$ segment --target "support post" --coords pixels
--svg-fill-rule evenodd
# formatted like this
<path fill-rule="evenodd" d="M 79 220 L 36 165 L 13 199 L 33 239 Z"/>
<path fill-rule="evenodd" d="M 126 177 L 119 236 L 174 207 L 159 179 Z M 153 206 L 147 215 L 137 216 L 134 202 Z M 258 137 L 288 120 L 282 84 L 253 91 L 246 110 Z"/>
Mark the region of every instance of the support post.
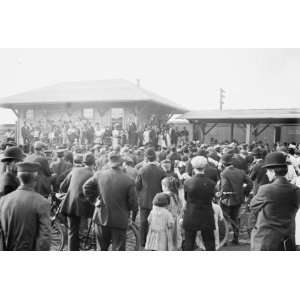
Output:
<path fill-rule="evenodd" d="M 234 123 L 231 123 L 230 133 L 230 137 L 231 143 L 233 141 L 234 137 Z"/>
<path fill-rule="evenodd" d="M 252 124 L 248 123 L 246 125 L 246 140 L 245 138 L 246 144 L 247 144 L 249 145 L 251 141 L 250 138 L 251 140 L 251 125 Z"/>

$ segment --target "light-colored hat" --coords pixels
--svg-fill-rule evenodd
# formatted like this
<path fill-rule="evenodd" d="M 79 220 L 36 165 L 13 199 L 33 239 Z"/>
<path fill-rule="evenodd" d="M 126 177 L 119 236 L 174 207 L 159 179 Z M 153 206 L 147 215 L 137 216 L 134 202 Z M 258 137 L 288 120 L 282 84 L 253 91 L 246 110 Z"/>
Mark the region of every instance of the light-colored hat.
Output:
<path fill-rule="evenodd" d="M 208 162 L 206 157 L 202 156 L 198 156 L 194 157 L 191 161 L 192 167 L 196 169 L 203 169 L 207 166 Z"/>

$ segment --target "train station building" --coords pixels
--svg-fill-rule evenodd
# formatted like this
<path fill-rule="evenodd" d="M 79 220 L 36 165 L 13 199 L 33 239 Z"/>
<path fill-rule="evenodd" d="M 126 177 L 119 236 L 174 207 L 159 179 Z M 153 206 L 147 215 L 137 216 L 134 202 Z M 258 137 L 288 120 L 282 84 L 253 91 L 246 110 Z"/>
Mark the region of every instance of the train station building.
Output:
<path fill-rule="evenodd" d="M 15 95 L 0 99 L 0 106 L 6 108 L 12 109 L 18 117 L 17 126 L 17 136 L 20 141 L 20 131 L 25 122 L 33 125 L 38 122 L 43 124 L 48 121 L 68 121 L 87 120 L 93 123 L 99 123 L 101 127 L 111 127 L 118 123 L 121 128 L 126 128 L 130 122 L 135 122 L 138 128 L 142 128 L 145 124 L 154 123 L 159 123 L 167 120 L 172 114 L 188 112 L 185 108 L 161 96 L 142 88 L 139 84 L 135 84 L 129 81 L 121 79 L 116 79 L 112 80 L 81 81 L 75 82 L 65 82 Z"/>

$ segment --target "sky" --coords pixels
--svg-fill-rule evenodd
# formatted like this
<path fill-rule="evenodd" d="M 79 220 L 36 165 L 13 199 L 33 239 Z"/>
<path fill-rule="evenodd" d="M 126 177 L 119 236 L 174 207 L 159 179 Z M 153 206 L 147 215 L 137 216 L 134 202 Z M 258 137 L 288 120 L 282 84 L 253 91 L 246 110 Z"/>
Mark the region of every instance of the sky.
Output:
<path fill-rule="evenodd" d="M 225 89 L 224 109 L 271 108 L 299 108 L 300 90 L 300 49 L 156 49 L 59 49 L 1 49 L 0 51 L 0 97 L 4 97 L 64 81 L 94 80 L 121 78 L 136 82 L 136 79 L 140 79 L 140 84 L 145 88 L 178 103 L 190 110 L 219 109 L 219 88 Z M 15 121 L 14 113 L 0 108 L 0 123 L 11 123 Z"/>

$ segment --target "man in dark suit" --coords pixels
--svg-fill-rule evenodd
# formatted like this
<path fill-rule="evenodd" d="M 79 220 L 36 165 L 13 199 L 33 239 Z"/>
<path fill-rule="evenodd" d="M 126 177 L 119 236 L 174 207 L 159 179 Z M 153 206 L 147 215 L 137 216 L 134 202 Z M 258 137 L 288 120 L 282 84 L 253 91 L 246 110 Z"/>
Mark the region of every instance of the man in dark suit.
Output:
<path fill-rule="evenodd" d="M 61 192 L 66 193 L 66 197 L 62 204 L 61 208 L 61 212 L 67 216 L 68 226 L 68 250 L 73 251 L 79 251 L 79 230 L 82 217 L 83 218 L 91 218 L 93 214 L 94 208 L 87 200 L 84 195 L 82 189 L 83 185 L 89 178 L 93 176 L 93 167 L 95 163 L 95 158 L 91 153 L 87 153 L 84 158 L 83 162 L 85 166 L 71 169 L 72 170 L 61 184 L 60 188 Z"/>
<path fill-rule="evenodd" d="M 206 158 L 202 156 L 196 156 L 191 160 L 195 175 L 191 178 L 185 181 L 184 186 L 184 191 L 186 202 L 186 206 L 183 218 L 183 227 L 185 231 L 185 239 L 183 245 L 183 251 L 189 251 L 194 250 L 195 242 L 197 231 L 201 230 L 201 233 L 206 250 L 215 250 L 215 242 L 214 231 L 215 227 L 214 214 L 212 206 L 212 202 L 215 192 L 215 183 L 204 174 L 206 167 L 208 163 Z"/>
<path fill-rule="evenodd" d="M 55 179 L 53 181 L 53 188 L 55 192 L 58 192 L 60 183 L 59 182 L 58 178 L 60 178 L 60 176 L 68 170 L 71 170 L 72 166 L 72 164 L 71 163 L 64 160 L 64 156 L 65 150 L 61 149 L 60 149 L 56 151 L 57 158 L 58 159 L 50 164 L 50 169 L 52 172 Z"/>
<path fill-rule="evenodd" d="M 22 161 L 25 156 L 20 148 L 16 146 L 12 146 L 14 147 L 7 148 L 5 151 L 3 156 L 1 160 L 4 164 L 6 169 L 4 173 L 2 175 L 1 173 L 0 182 L 0 197 L 9 193 L 15 190 L 16 190 L 19 185 L 19 181 L 17 177 L 17 172 L 16 163 Z"/>
<path fill-rule="evenodd" d="M 256 223 L 251 236 L 251 250 L 261 250 L 274 251 L 283 250 L 285 242 L 289 241 L 290 248 L 284 250 L 287 250 L 295 250 L 295 216 L 299 206 L 300 196 L 300 189 L 296 186 L 289 183 L 285 177 L 288 171 L 285 155 L 279 152 L 274 152 L 267 155 L 264 166 L 267 170 L 267 175 L 271 183 L 260 187 L 256 195 L 251 202 L 251 209 L 257 217 Z"/>
<path fill-rule="evenodd" d="M 264 161 L 263 152 L 260 148 L 256 148 L 252 150 L 252 154 L 254 158 L 254 160 L 251 166 L 250 167 L 250 178 L 253 182 L 253 195 L 257 195 L 258 188 L 262 185 L 270 183 L 266 174 L 266 168 L 264 168 Z"/>
<path fill-rule="evenodd" d="M 154 196 L 158 193 L 162 192 L 161 180 L 167 175 L 165 173 L 156 161 L 156 153 L 152 148 L 148 148 L 146 152 L 146 158 L 147 162 L 145 166 L 141 167 L 138 172 L 138 175 L 136 181 L 136 187 L 138 194 L 138 199 L 140 210 L 140 223 L 141 243 L 142 248 L 145 246 L 148 229 L 148 217 L 152 208 L 152 203 Z"/>
<path fill-rule="evenodd" d="M 42 250 L 49 250 L 50 246 L 50 203 L 43 197 L 34 191 L 34 187 L 38 171 L 39 165 L 35 163 L 27 163 L 26 162 L 17 164 L 18 177 L 21 184 L 18 189 L 2 197 L 0 201 L 0 223 L 4 238 L 4 250 L 19 250 L 23 251 Z"/>
<path fill-rule="evenodd" d="M 83 185 L 83 189 L 84 193 L 88 199 L 93 203 L 97 196 L 98 200 L 95 204 L 96 208 L 95 209 L 94 220 L 97 226 L 95 226 L 97 242 L 97 250 L 107 251 L 112 242 L 112 251 L 124 251 L 126 242 L 126 234 L 131 210 L 136 215 L 138 208 L 134 181 L 121 170 L 122 160 L 119 153 L 113 152 L 109 155 L 110 164 L 110 168 L 105 170 L 99 171 Z"/>
<path fill-rule="evenodd" d="M 253 184 L 248 175 L 243 170 L 236 168 L 234 165 L 233 154 L 224 154 L 222 158 L 222 162 L 225 168 L 221 174 L 221 187 L 219 195 L 221 195 L 221 207 L 224 212 L 235 222 L 236 226 L 234 229 L 234 236 L 232 242 L 234 244 L 238 244 L 239 232 L 239 216 L 241 204 L 245 201 L 245 195 L 249 194 L 253 186 Z"/>
<path fill-rule="evenodd" d="M 36 191 L 46 198 L 48 197 L 51 191 L 52 178 L 51 173 L 51 172 L 48 161 L 43 151 L 44 151 L 46 145 L 38 140 L 34 145 L 34 153 L 28 156 L 26 159 L 27 162 L 37 163 L 40 164 L 39 174 L 35 188 Z"/>

